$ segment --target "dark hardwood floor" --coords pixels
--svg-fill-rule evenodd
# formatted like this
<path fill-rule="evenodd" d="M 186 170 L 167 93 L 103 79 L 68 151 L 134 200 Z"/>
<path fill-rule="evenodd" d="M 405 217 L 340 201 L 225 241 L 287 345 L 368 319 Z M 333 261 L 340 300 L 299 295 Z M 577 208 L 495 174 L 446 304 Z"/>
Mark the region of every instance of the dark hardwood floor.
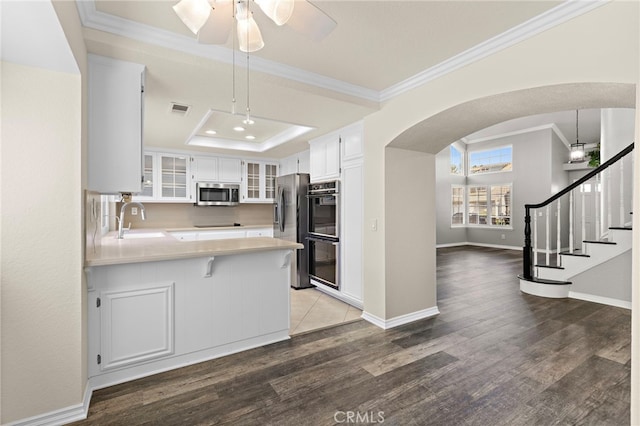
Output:
<path fill-rule="evenodd" d="M 357 423 L 403 425 L 543 425 L 554 424 L 629 425 L 630 407 L 630 310 L 570 299 L 544 299 L 520 293 L 516 276 L 521 266 L 520 252 L 476 247 L 438 249 L 437 262 L 439 316 L 384 331 L 362 320 L 297 336 L 287 341 L 96 391 L 93 395 L 88 420 L 76 424 L 116 425 L 201 425 L 212 424 L 271 425 L 325 425 Z"/>

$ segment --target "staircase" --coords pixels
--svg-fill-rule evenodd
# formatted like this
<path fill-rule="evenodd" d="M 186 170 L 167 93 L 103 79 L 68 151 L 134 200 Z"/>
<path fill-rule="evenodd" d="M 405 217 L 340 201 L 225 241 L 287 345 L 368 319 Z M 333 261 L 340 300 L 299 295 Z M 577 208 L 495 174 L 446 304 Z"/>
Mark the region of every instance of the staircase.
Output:
<path fill-rule="evenodd" d="M 631 258 L 632 238 L 631 217 L 633 174 L 632 152 L 633 143 L 611 159 L 542 203 L 525 205 L 525 246 L 523 250 L 523 273 L 519 275 L 521 292 L 551 298 L 565 298 L 570 297 L 630 308 L 631 294 Z"/>

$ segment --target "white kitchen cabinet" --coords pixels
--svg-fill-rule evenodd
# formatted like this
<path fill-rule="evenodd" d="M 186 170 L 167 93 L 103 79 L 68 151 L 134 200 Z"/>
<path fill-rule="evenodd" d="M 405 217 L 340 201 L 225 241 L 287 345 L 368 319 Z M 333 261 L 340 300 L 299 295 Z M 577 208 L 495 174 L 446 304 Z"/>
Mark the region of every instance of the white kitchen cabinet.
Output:
<path fill-rule="evenodd" d="M 223 183 L 240 183 L 242 180 L 242 176 L 241 159 L 237 158 L 229 158 L 219 157 L 219 181 Z"/>
<path fill-rule="evenodd" d="M 216 157 L 197 156 L 191 158 L 192 177 L 195 182 L 205 181 L 212 182 L 218 181 L 219 169 L 218 158 Z"/>
<path fill-rule="evenodd" d="M 355 123 L 340 130 L 341 148 L 341 160 L 343 165 L 347 162 L 354 160 L 360 159 L 364 156 L 363 135 L 363 124 L 361 121 Z"/>
<path fill-rule="evenodd" d="M 242 162 L 243 170 L 243 178 L 241 188 L 242 193 L 241 198 L 241 203 L 273 203 L 276 195 L 276 186 L 275 182 L 278 168 L 277 164 L 270 162 L 246 160 Z"/>
<path fill-rule="evenodd" d="M 238 229 L 215 229 L 211 230 L 175 231 L 169 232 L 173 237 L 182 241 L 191 241 L 216 240 L 236 238 L 257 237 L 273 237 L 273 227 L 255 228 L 246 229 L 238 226 Z"/>
<path fill-rule="evenodd" d="M 338 179 L 340 176 L 340 137 L 338 133 L 333 133 L 310 141 L 310 160 L 309 169 L 311 182 L 315 182 L 327 180 Z"/>
<path fill-rule="evenodd" d="M 173 299 L 174 283 L 171 282 L 147 288 L 137 288 L 123 291 L 117 290 L 101 292 L 99 298 L 101 347 L 99 363 L 101 370 L 106 370 L 123 367 L 147 361 L 172 355 L 174 351 L 174 303 Z"/>
<path fill-rule="evenodd" d="M 91 387 L 95 389 L 222 356 L 287 339 L 289 330 L 289 268 L 290 250 L 273 250 L 257 252 L 128 264 L 87 267 L 88 301 L 88 373 Z"/>
<path fill-rule="evenodd" d="M 290 174 L 299 173 L 309 173 L 309 150 L 299 153 L 293 155 L 280 160 L 278 176 L 282 176 Z"/>
<path fill-rule="evenodd" d="M 142 141 L 144 65 L 127 62 L 90 54 L 88 60 L 88 177 L 87 188 L 101 193 L 140 192 L 142 188 Z"/>
<path fill-rule="evenodd" d="M 157 198 L 158 189 L 156 183 L 156 176 L 158 167 L 156 163 L 157 157 L 152 153 L 144 153 L 143 158 L 143 174 L 142 191 L 138 194 L 133 195 L 136 201 L 149 201 Z"/>
<path fill-rule="evenodd" d="M 362 161 L 353 161 L 343 165 L 341 184 L 341 217 L 342 221 L 340 241 L 341 250 L 340 254 L 341 278 L 341 292 L 347 297 L 349 302 L 356 302 L 357 306 L 361 307 L 363 296 L 363 223 L 364 217 L 363 206 L 364 172 Z"/>
<path fill-rule="evenodd" d="M 187 155 L 149 151 L 144 153 L 144 182 L 142 192 L 133 195 L 133 200 L 141 202 L 192 202 L 190 163 L 190 157 Z"/>

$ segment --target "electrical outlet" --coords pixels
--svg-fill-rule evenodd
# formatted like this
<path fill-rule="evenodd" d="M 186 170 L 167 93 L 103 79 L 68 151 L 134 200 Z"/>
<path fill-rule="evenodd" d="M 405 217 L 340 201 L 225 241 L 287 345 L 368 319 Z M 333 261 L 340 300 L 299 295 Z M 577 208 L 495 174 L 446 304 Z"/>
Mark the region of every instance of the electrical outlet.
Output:
<path fill-rule="evenodd" d="M 371 230 L 373 231 L 377 231 L 377 219 L 373 219 L 371 222 Z"/>
<path fill-rule="evenodd" d="M 131 210 L 131 215 L 136 216 L 138 213 L 138 208 L 136 207 L 132 207 Z"/>
<path fill-rule="evenodd" d="M 506 235 L 505 234 L 501 234 L 501 239 L 504 240 L 506 239 Z"/>

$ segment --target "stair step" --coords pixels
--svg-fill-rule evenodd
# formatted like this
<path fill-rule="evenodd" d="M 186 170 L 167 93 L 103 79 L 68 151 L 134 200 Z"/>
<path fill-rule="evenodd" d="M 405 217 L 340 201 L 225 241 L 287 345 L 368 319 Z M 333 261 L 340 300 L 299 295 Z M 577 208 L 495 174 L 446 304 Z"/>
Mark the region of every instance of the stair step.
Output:
<path fill-rule="evenodd" d="M 552 265 L 548 265 L 539 264 L 537 265 L 534 266 L 540 268 L 559 269 L 561 270 L 565 269 L 564 267 Z"/>
<path fill-rule="evenodd" d="M 609 227 L 609 229 L 614 230 L 627 230 L 631 231 L 633 230 L 632 227 Z"/>
<path fill-rule="evenodd" d="M 566 252 L 561 252 L 560 255 L 570 256 L 579 257 L 590 257 L 590 255 L 586 254 Z"/>
<path fill-rule="evenodd" d="M 590 240 L 584 240 L 583 243 L 596 244 L 613 245 L 617 245 L 617 243 L 616 242 L 608 241 Z"/>
<path fill-rule="evenodd" d="M 522 275 L 518 275 L 518 279 L 526 281 L 540 284 L 555 285 L 569 285 L 573 283 L 569 281 L 562 281 L 556 280 L 544 279 L 533 277 L 530 279 L 526 278 Z"/>

